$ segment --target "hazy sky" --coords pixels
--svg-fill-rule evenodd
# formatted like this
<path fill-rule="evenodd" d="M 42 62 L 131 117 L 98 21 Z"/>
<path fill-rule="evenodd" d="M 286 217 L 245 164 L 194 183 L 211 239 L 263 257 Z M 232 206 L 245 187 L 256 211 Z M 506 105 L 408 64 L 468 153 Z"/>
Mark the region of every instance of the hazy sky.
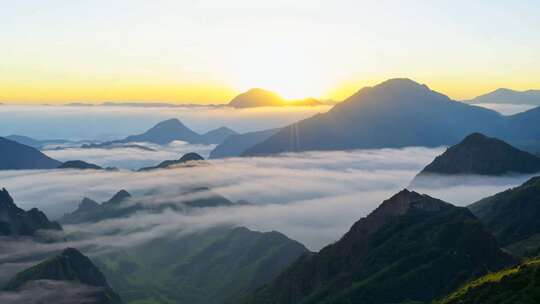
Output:
<path fill-rule="evenodd" d="M 45 102 L 129 100 L 218 103 L 225 102 L 240 91 L 253 87 L 264 87 L 291 98 L 310 96 L 326 98 L 342 99 L 362 87 L 393 77 L 410 77 L 454 98 L 467 98 L 500 87 L 519 89 L 540 88 L 540 14 L 537 1 L 468 0 L 444 1 L 277 0 L 267 1 L 241 0 L 218 1 L 200 0 L 130 0 L 102 1 L 56 0 L 48 1 L 28 0 L 14 1 L 0 0 L 0 100 L 7 102 Z"/>

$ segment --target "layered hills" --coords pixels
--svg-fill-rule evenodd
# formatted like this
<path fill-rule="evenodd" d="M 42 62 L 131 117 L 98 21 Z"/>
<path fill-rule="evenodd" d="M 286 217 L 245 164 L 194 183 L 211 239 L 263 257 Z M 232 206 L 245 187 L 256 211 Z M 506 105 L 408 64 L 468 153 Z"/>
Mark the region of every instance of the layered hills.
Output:
<path fill-rule="evenodd" d="M 497 137 L 521 148 L 534 149 L 540 142 L 540 110 L 536 109 L 511 116 L 504 116 L 491 110 L 452 100 L 446 96 L 408 79 L 392 79 L 372 87 L 366 87 L 337 105 L 326 113 L 316 115 L 283 128 L 274 135 L 246 150 L 243 154 L 247 156 L 271 154 L 285 152 L 315 150 L 335 150 L 381 148 L 397 148 L 409 146 L 424 146 L 431 147 L 455 144 L 471 133 L 479 132 L 493 137 Z"/>

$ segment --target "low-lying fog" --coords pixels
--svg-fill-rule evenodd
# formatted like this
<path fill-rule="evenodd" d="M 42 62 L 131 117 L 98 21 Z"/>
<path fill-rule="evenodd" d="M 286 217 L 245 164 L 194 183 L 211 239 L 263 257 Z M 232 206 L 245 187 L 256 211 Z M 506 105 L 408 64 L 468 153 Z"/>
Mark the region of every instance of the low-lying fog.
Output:
<path fill-rule="evenodd" d="M 233 201 L 246 200 L 254 205 L 229 208 L 210 208 L 197 214 L 187 215 L 171 212 L 160 214 L 142 214 L 126 219 L 113 220 L 97 225 L 67 226 L 65 230 L 99 230 L 109 227 L 129 229 L 138 233 L 127 233 L 117 240 L 110 237 L 93 240 L 108 246 L 128 246 L 156 237 L 190 229 L 200 229 L 222 224 L 238 225 L 261 231 L 277 230 L 315 250 L 335 241 L 347 231 L 353 223 L 373 210 L 383 201 L 408 185 L 413 177 L 437 155 L 443 152 L 444 148 L 406 148 L 401 149 L 361 150 L 346 152 L 309 152 L 259 158 L 235 158 L 211 161 L 210 165 L 144 172 L 140 173 L 124 170 L 118 172 L 65 170 L 25 171 L 5 171 L 0 173 L 0 184 L 8 189 L 18 205 L 24 208 L 38 207 L 54 218 L 74 210 L 84 195 L 99 201 L 108 200 L 117 190 L 126 189 L 137 198 L 151 190 L 157 190 L 147 204 L 158 204 L 160 195 L 168 199 L 194 186 L 205 186 Z M 528 176 L 489 178 L 480 177 L 464 186 L 419 189 L 419 191 L 461 206 L 522 183 Z"/>
<path fill-rule="evenodd" d="M 183 155 L 190 152 L 196 152 L 206 159 L 215 147 L 215 145 L 191 144 L 180 141 L 176 141 L 164 146 L 146 143 L 130 143 L 123 147 L 121 146 L 110 148 L 87 148 L 71 147 L 60 149 L 43 150 L 42 152 L 50 157 L 60 161 L 77 160 L 82 160 L 96 164 L 102 167 L 114 167 L 128 169 L 138 169 L 142 167 L 154 166 L 165 160 L 179 159 Z M 145 147 L 150 149 L 144 149 L 138 148 L 135 146 Z"/>

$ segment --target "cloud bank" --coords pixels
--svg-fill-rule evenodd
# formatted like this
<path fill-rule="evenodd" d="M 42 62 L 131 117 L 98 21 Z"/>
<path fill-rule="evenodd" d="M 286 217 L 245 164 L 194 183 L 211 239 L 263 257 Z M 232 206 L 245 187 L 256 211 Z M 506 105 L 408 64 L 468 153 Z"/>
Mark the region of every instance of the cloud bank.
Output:
<path fill-rule="evenodd" d="M 94 163 L 103 167 L 114 167 L 128 169 L 137 169 L 144 167 L 156 165 L 165 160 L 178 159 L 186 153 L 195 152 L 206 158 L 215 147 L 214 145 L 191 144 L 180 141 L 175 141 L 167 145 L 163 146 L 147 143 L 129 143 L 150 148 L 153 150 L 145 150 L 133 147 L 116 147 L 111 149 L 97 148 L 86 149 L 75 147 L 53 150 L 44 150 L 43 152 L 50 157 L 60 161 L 77 160 L 83 160 L 89 162 Z"/>
<path fill-rule="evenodd" d="M 50 170 L 0 171 L 0 185 L 8 189 L 18 205 L 24 208 L 39 207 L 50 216 L 57 217 L 76 208 L 83 195 L 104 202 L 120 189 L 125 189 L 134 195 L 132 203 L 142 203 L 150 206 L 173 202 L 180 203 L 193 197 L 184 193 L 195 187 L 208 187 L 233 201 L 244 200 L 252 204 L 228 207 L 197 209 L 185 214 L 168 209 L 158 213 L 141 212 L 125 218 L 107 220 L 94 224 L 64 225 L 64 232 L 55 236 L 70 240 L 53 243 L 42 243 L 30 238 L 0 239 L 0 284 L 19 271 L 67 247 L 75 247 L 90 256 L 139 245 L 159 237 L 178 238 L 188 234 L 219 226 L 242 226 L 259 231 L 278 231 L 302 243 L 314 251 L 339 239 L 353 223 L 373 210 L 383 201 L 410 184 L 413 177 L 437 155 L 443 152 L 445 148 L 406 148 L 400 149 L 362 150 L 342 152 L 311 152 L 286 154 L 274 157 L 236 158 L 210 161 L 209 165 L 142 172 L 124 171 L 110 172 L 106 171 Z M 518 185 L 530 176 L 514 176 L 501 178 L 469 177 L 464 185 L 440 187 L 440 181 L 414 190 L 442 199 L 456 205 L 465 206 L 482 198 Z M 211 191 L 194 194 L 198 197 L 211 195 Z"/>

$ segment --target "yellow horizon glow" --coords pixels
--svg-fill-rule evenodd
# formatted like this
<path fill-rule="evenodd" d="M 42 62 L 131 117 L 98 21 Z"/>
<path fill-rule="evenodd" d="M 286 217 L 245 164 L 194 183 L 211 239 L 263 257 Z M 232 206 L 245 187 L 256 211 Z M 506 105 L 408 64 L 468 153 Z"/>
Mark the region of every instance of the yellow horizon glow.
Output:
<path fill-rule="evenodd" d="M 457 100 L 468 99 L 503 87 L 517 90 L 540 89 L 540 55 L 540 39 L 535 39 L 540 22 L 535 9 L 537 4 L 531 0 L 514 3 L 480 1 L 473 4 L 465 0 L 438 2 L 423 0 L 400 2 L 339 0 L 333 1 L 306 0 L 288 1 L 284 0 L 266 1 L 231 0 L 226 2 L 210 1 L 165 0 L 63 1 L 53 5 L 42 1 L 31 0 L 7 3 L 0 12 L 2 46 L 0 50 L 0 103 L 48 103 L 57 104 L 73 102 L 101 103 L 106 102 L 226 103 L 236 95 L 251 88 L 257 87 L 273 91 L 286 99 L 301 99 L 309 97 L 341 101 L 365 86 L 371 86 L 391 78 L 409 78 Z"/>

